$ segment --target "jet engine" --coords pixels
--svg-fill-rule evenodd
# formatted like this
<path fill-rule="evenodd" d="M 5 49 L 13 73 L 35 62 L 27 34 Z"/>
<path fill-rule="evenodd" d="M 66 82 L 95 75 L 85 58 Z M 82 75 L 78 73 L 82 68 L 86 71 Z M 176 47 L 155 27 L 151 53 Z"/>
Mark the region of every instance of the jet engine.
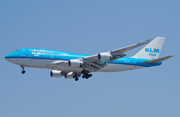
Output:
<path fill-rule="evenodd" d="M 73 75 L 74 77 L 74 73 L 73 72 L 69 72 L 69 74 L 68 72 L 66 76 L 65 74 L 65 78 L 68 79 L 74 79 Z"/>
<path fill-rule="evenodd" d="M 62 75 L 62 71 L 57 70 L 53 70 L 50 72 L 50 76 L 53 77 L 61 77 Z"/>
<path fill-rule="evenodd" d="M 74 60 L 70 60 L 68 61 L 68 65 L 72 67 L 82 67 L 80 66 L 84 63 L 82 61 L 75 59 Z"/>
<path fill-rule="evenodd" d="M 110 54 L 108 53 L 99 53 L 98 55 L 98 59 L 101 60 L 110 60 L 114 57 Z"/>

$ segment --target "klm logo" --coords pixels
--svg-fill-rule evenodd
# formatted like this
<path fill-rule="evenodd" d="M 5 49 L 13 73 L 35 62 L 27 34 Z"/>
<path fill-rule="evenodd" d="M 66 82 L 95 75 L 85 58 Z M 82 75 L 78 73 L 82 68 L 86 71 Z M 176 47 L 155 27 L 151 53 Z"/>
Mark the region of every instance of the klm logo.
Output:
<path fill-rule="evenodd" d="M 154 49 L 150 48 L 145 48 L 145 52 L 148 52 L 159 53 L 159 49 L 155 49 L 154 47 Z"/>
<path fill-rule="evenodd" d="M 149 56 L 158 56 L 155 54 L 159 53 L 159 49 L 155 49 L 154 47 L 154 49 L 150 48 L 145 48 L 145 52 L 149 52 Z"/>

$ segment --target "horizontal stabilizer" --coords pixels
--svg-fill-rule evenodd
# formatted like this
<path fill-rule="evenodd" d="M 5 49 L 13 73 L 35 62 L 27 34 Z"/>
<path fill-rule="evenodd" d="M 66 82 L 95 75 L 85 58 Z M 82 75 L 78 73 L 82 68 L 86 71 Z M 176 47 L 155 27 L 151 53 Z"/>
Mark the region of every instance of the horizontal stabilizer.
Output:
<path fill-rule="evenodd" d="M 165 57 L 159 58 L 147 61 L 143 61 L 142 63 L 158 63 L 170 58 L 174 56 L 167 56 Z"/>

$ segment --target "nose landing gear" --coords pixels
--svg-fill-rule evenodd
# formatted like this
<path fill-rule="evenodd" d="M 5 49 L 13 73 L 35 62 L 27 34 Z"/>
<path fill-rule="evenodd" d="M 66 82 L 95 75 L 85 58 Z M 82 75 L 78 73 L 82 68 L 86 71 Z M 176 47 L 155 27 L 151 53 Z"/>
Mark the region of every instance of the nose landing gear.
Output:
<path fill-rule="evenodd" d="M 25 74 L 26 70 L 25 72 L 24 68 L 25 70 L 24 66 L 21 65 L 22 70 L 22 74 Z"/>

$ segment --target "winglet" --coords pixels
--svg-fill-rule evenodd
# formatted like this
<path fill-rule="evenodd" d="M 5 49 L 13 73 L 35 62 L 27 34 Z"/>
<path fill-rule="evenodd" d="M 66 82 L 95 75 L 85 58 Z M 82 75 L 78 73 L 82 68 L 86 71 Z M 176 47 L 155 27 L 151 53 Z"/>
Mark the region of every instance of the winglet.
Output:
<path fill-rule="evenodd" d="M 146 44 L 149 43 L 152 39 L 152 38 L 148 39 L 142 43 Z"/>

